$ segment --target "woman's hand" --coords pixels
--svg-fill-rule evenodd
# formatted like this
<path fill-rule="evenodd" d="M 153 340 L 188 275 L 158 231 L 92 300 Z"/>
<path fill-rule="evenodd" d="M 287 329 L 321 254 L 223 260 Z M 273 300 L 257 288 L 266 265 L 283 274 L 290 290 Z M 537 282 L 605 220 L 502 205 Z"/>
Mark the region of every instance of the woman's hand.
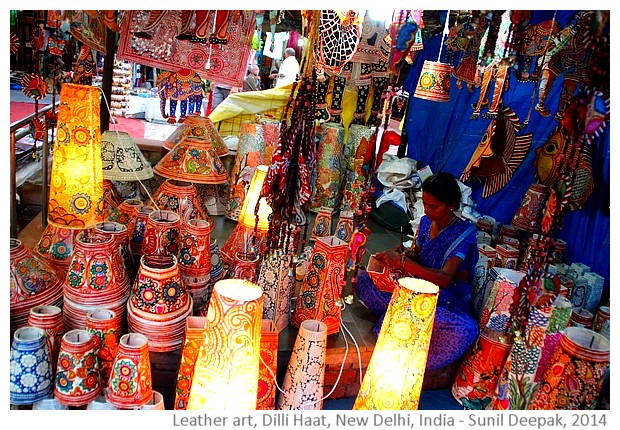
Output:
<path fill-rule="evenodd" d="M 400 267 L 401 265 L 402 257 L 400 253 L 393 251 L 384 251 L 386 252 L 376 253 L 375 257 L 379 263 L 386 267 Z"/>

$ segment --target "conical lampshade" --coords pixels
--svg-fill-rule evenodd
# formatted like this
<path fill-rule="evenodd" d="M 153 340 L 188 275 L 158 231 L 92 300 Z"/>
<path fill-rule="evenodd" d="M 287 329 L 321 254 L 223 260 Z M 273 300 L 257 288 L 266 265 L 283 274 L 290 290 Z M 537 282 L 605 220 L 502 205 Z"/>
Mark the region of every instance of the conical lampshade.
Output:
<path fill-rule="evenodd" d="M 108 130 L 103 133 L 101 137 L 102 151 L 102 160 L 103 178 L 112 180 L 125 181 L 143 180 L 152 178 L 154 174 L 150 163 L 147 161 L 135 142 L 128 133 Z"/>
<path fill-rule="evenodd" d="M 423 65 L 415 92 L 414 97 L 433 101 L 444 102 L 448 102 L 450 98 L 450 77 L 452 70 L 452 66 L 448 64 L 426 60 Z"/>
<path fill-rule="evenodd" d="M 103 182 L 100 125 L 100 99 L 97 87 L 72 84 L 64 84 L 61 89 L 57 128 L 50 184 L 48 210 L 48 222 L 54 226 L 75 229 L 83 229 L 91 227 L 102 220 L 100 216 L 103 199 Z"/>
<path fill-rule="evenodd" d="M 211 142 L 209 140 L 186 137 L 161 159 L 154 168 L 154 172 L 166 178 L 182 180 L 195 183 L 210 184 L 220 184 L 229 182 L 229 177 L 225 167 L 217 155 Z"/>
<path fill-rule="evenodd" d="M 187 137 L 209 140 L 218 156 L 223 156 L 228 154 L 229 150 L 212 122 L 209 118 L 201 116 L 190 116 L 163 142 L 162 147 L 167 150 L 170 150 L 182 140 Z"/>

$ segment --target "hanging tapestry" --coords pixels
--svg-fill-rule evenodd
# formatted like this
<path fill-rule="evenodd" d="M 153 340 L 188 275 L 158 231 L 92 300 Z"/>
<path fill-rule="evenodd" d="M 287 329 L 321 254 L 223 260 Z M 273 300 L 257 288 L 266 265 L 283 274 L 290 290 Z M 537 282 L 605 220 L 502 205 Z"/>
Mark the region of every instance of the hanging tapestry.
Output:
<path fill-rule="evenodd" d="M 250 46 L 255 27 L 255 11 L 209 11 L 205 14 L 201 11 L 167 10 L 169 11 L 126 11 L 121 26 L 117 54 L 117 58 L 173 72 L 183 69 L 192 69 L 197 71 L 201 77 L 224 85 L 241 86 L 246 73 L 246 67 L 250 52 Z"/>
<path fill-rule="evenodd" d="M 517 136 L 516 131 L 520 129 L 520 120 L 511 108 L 504 106 L 499 110 L 498 117 L 492 120 L 473 155 L 460 178 L 463 183 L 471 178 L 475 180 L 484 182 L 482 197 L 486 198 L 492 195 L 505 186 L 516 170 L 522 163 L 528 153 L 532 139 L 532 133 Z"/>

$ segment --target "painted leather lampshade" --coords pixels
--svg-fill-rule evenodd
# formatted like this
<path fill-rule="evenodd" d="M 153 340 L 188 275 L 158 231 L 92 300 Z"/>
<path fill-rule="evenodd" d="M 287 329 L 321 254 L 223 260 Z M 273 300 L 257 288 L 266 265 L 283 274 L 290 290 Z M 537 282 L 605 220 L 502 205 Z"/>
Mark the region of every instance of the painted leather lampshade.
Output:
<path fill-rule="evenodd" d="M 168 256 L 144 255 L 141 259 L 140 267 L 127 306 L 127 318 L 129 331 L 142 334 L 148 338 L 150 351 L 165 352 L 180 348 L 183 343 L 185 320 L 192 312 L 192 300 L 181 278 L 176 257 Z"/>
<path fill-rule="evenodd" d="M 336 305 L 336 301 L 341 297 L 344 279 L 346 260 L 348 256 L 348 244 L 334 236 L 317 238 L 310 261 L 310 265 L 301 286 L 301 290 L 298 299 L 296 300 L 294 312 L 291 320 L 292 324 L 299 327 L 304 320 L 309 319 L 319 320 L 325 323 L 327 327 L 327 335 L 335 333 L 339 331 L 342 308 Z"/>
<path fill-rule="evenodd" d="M 275 376 L 277 372 L 278 333 L 273 321 L 263 318 L 261 328 L 260 351 L 259 374 L 256 410 L 275 410 L 276 386 Z"/>
<path fill-rule="evenodd" d="M 48 223 L 41 236 L 36 246 L 33 251 L 47 262 L 52 268 L 58 272 L 61 279 L 65 275 L 71 261 L 73 253 L 75 237 L 81 230 L 72 229 L 57 227 Z"/>
<path fill-rule="evenodd" d="M 211 294 L 212 286 L 209 282 L 211 270 L 210 234 L 213 224 L 205 220 L 195 219 L 191 219 L 181 224 L 181 248 L 179 252 L 179 268 L 183 282 L 192 296 L 194 310 L 197 311 L 209 300 Z"/>
<path fill-rule="evenodd" d="M 192 115 L 186 118 L 184 122 L 176 128 L 174 132 L 162 143 L 162 147 L 167 150 L 172 150 L 182 140 L 187 137 L 209 140 L 218 156 L 222 157 L 228 154 L 229 150 L 213 123 L 209 118 L 201 116 Z"/>
<path fill-rule="evenodd" d="M 148 403 L 153 396 L 151 369 L 148 340 L 143 334 L 129 332 L 120 337 L 118 351 L 112 365 L 112 369 L 108 384 L 105 390 L 105 395 L 108 402 L 120 409 L 137 409 Z"/>
<path fill-rule="evenodd" d="M 26 325 L 30 315 L 31 308 L 42 305 L 53 305 L 61 307 L 63 302 L 62 279 L 46 261 L 34 254 L 20 241 L 16 239 L 10 239 L 10 246 L 10 321 L 11 337 L 17 329 Z"/>
<path fill-rule="evenodd" d="M 82 329 L 77 329 L 66 332 L 62 338 L 58 361 L 54 394 L 59 402 L 68 406 L 81 406 L 87 404 L 100 395 L 102 388 L 99 381 L 99 366 L 96 354 L 95 342 L 91 333 Z"/>
<path fill-rule="evenodd" d="M 331 236 L 331 229 L 332 221 L 333 209 L 328 207 L 321 207 L 318 212 L 315 219 L 315 223 L 309 240 L 313 241 L 318 237 L 322 237 Z"/>
<path fill-rule="evenodd" d="M 175 393 L 174 410 L 185 410 L 187 406 L 194 373 L 194 369 L 200 348 L 204 339 L 204 332 L 206 321 L 206 317 L 202 316 L 188 316 L 186 320 L 184 339 L 176 384 Z"/>
<path fill-rule="evenodd" d="M 87 313 L 102 306 L 115 312 L 117 316 L 117 328 L 120 332 L 123 329 L 126 303 L 130 292 L 130 282 L 116 243 L 113 237 L 107 237 L 82 232 L 77 235 L 74 254 L 67 275 L 63 284 L 64 300 L 63 314 L 65 327 L 70 330 L 84 328 Z"/>
<path fill-rule="evenodd" d="M 41 305 L 30 308 L 30 313 L 28 319 L 28 326 L 40 328 L 44 331 L 46 341 L 50 354 L 52 371 L 55 372 L 60 344 L 61 339 L 64 333 L 64 328 L 62 310 L 58 306 L 48 305 Z"/>
<path fill-rule="evenodd" d="M 273 322 L 278 333 L 285 329 L 289 325 L 291 314 L 291 300 L 293 289 L 295 282 L 295 277 L 291 270 L 294 266 L 292 255 L 286 255 L 283 250 L 277 250 L 270 254 L 264 257 L 260 269 L 257 283 L 264 292 L 264 303 L 263 318 Z"/>
<path fill-rule="evenodd" d="M 233 265 L 237 253 L 249 253 L 258 251 L 263 243 L 263 236 L 268 231 L 269 225 L 269 220 L 268 218 L 272 211 L 265 198 L 260 198 L 261 190 L 269 168 L 263 164 L 256 167 L 241 209 L 237 225 L 221 249 L 221 253 L 224 263 L 229 266 Z"/>
<path fill-rule="evenodd" d="M 604 374 L 609 364 L 610 352 L 610 341 L 600 334 L 588 329 L 580 327 L 568 327 L 563 333 L 561 340 L 541 383 L 529 406 L 529 410 L 546 410 L 595 409 L 602 387 Z"/>
<path fill-rule="evenodd" d="M 178 254 L 180 246 L 180 229 L 181 223 L 179 214 L 173 211 L 167 210 L 157 210 L 149 213 L 146 223 L 144 236 L 140 252 L 144 255 L 166 255 L 175 256 Z"/>
<path fill-rule="evenodd" d="M 94 234 L 99 234 L 105 237 L 112 237 L 116 244 L 119 253 L 124 263 L 128 276 L 132 279 L 137 269 L 137 265 L 135 263 L 133 255 L 131 252 L 129 240 L 129 232 L 127 226 L 116 222 L 103 222 L 95 224 Z"/>
<path fill-rule="evenodd" d="M 73 84 L 62 84 L 57 119 L 57 127 L 50 183 L 48 210 L 48 222 L 58 227 L 74 229 L 83 229 L 91 227 L 96 223 L 102 221 L 100 214 L 103 197 L 103 177 L 101 151 L 100 112 L 100 95 L 97 87 Z"/>
<path fill-rule="evenodd" d="M 136 215 L 132 218 L 128 224 L 129 237 L 130 249 L 134 258 L 135 256 L 137 261 L 141 255 L 141 250 L 145 232 L 146 230 L 146 224 L 149 214 L 155 210 L 152 206 L 142 205 L 137 208 Z"/>
<path fill-rule="evenodd" d="M 420 75 L 414 94 L 414 97 L 420 98 L 432 101 L 444 102 L 448 102 L 450 98 L 450 76 L 452 72 L 452 66 L 449 64 L 425 60 Z"/>
<path fill-rule="evenodd" d="M 93 339 L 95 343 L 95 349 L 99 363 L 100 382 L 103 388 L 107 385 L 111 370 L 111 365 L 117 353 L 120 334 L 117 328 L 116 315 L 113 311 L 101 308 L 88 312 L 85 324 L 85 329 L 93 335 Z"/>
<path fill-rule="evenodd" d="M 542 219 L 549 191 L 545 185 L 534 183 L 527 190 L 520 206 L 517 210 L 511 222 L 513 226 L 521 230 L 529 232 L 540 232 Z"/>
<path fill-rule="evenodd" d="M 317 210 L 322 207 L 337 208 L 339 204 L 340 188 L 342 178 L 341 173 L 342 156 L 344 145 L 344 137 L 345 133 L 344 128 L 341 124 L 333 123 L 324 123 L 322 132 L 317 136 L 319 140 L 316 157 L 316 177 L 314 183 L 314 193 L 312 197 L 310 209 Z"/>
<path fill-rule="evenodd" d="M 116 222 L 120 223 L 124 225 L 129 225 L 131 221 L 137 214 L 139 209 L 143 204 L 142 200 L 135 198 L 129 198 L 131 199 L 126 199 L 122 202 L 121 202 L 117 208 L 111 211 L 108 217 L 108 221 L 112 222 Z"/>
<path fill-rule="evenodd" d="M 208 308 L 206 317 L 205 336 L 195 366 L 188 406 L 187 410 L 256 410 L 259 371 L 260 340 L 263 305 L 263 291 L 255 284 L 244 280 L 226 279 L 216 283 Z"/>
<path fill-rule="evenodd" d="M 131 181 L 144 180 L 152 178 L 154 174 L 150 162 L 147 161 L 136 143 L 128 133 L 124 132 L 107 130 L 102 133 L 101 138 L 101 149 L 103 176 L 105 179 L 121 181 Z"/>
<path fill-rule="evenodd" d="M 435 284 L 417 278 L 400 278 L 387 309 L 367 371 L 364 377 L 353 410 L 417 410 L 423 381 L 431 338 L 439 289 Z"/>
<path fill-rule="evenodd" d="M 321 321 L 309 319 L 301 323 L 282 384 L 282 391 L 278 395 L 276 409 L 281 410 L 321 410 L 323 403 L 323 388 L 324 382 L 327 339 L 327 326 Z"/>
<path fill-rule="evenodd" d="M 237 151 L 234 164 L 231 170 L 229 191 L 228 198 L 227 217 L 235 221 L 239 219 L 245 197 L 248 192 L 251 181 L 257 166 L 262 165 L 269 165 L 271 160 L 272 155 L 280 139 L 279 122 L 266 122 L 260 123 L 256 123 L 243 123 L 239 132 L 239 139 Z"/>
<path fill-rule="evenodd" d="M 181 221 L 185 222 L 191 219 L 198 219 L 211 220 L 205 211 L 204 205 L 196 187 L 191 183 L 174 179 L 167 179 L 160 187 L 153 197 L 153 199 L 160 210 L 169 210 L 175 212 L 181 217 Z"/>
<path fill-rule="evenodd" d="M 16 405 L 31 405 L 48 397 L 53 390 L 53 375 L 50 355 L 43 329 L 27 326 L 17 329 L 13 335 L 10 354 L 10 403 Z"/>
<path fill-rule="evenodd" d="M 155 173 L 163 177 L 196 183 L 209 184 L 222 184 L 229 182 L 229 177 L 224 165 L 215 151 L 210 141 L 206 140 L 186 137 L 161 159 L 153 169 Z"/>

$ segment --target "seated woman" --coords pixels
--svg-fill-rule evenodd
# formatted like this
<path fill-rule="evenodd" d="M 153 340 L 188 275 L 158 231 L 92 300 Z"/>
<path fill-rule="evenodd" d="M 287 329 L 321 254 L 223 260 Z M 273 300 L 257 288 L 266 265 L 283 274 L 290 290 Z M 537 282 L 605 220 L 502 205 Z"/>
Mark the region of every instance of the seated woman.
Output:
<path fill-rule="evenodd" d="M 436 284 L 440 289 L 427 363 L 427 369 L 440 369 L 458 360 L 478 336 L 478 325 L 471 307 L 471 281 L 478 258 L 475 226 L 467 221 L 459 219 L 453 212 L 459 208 L 461 197 L 459 185 L 455 178 L 449 173 L 439 172 L 426 179 L 422 185 L 422 198 L 425 215 L 421 218 L 414 247 L 409 251 L 402 253 L 391 251 L 379 253 L 375 256 L 383 266 L 401 267 L 406 276 L 418 277 Z M 357 279 L 356 292 L 360 300 L 372 311 L 381 316 L 373 332 L 378 334 L 392 294 L 377 290 L 367 272 L 361 272 Z"/>

